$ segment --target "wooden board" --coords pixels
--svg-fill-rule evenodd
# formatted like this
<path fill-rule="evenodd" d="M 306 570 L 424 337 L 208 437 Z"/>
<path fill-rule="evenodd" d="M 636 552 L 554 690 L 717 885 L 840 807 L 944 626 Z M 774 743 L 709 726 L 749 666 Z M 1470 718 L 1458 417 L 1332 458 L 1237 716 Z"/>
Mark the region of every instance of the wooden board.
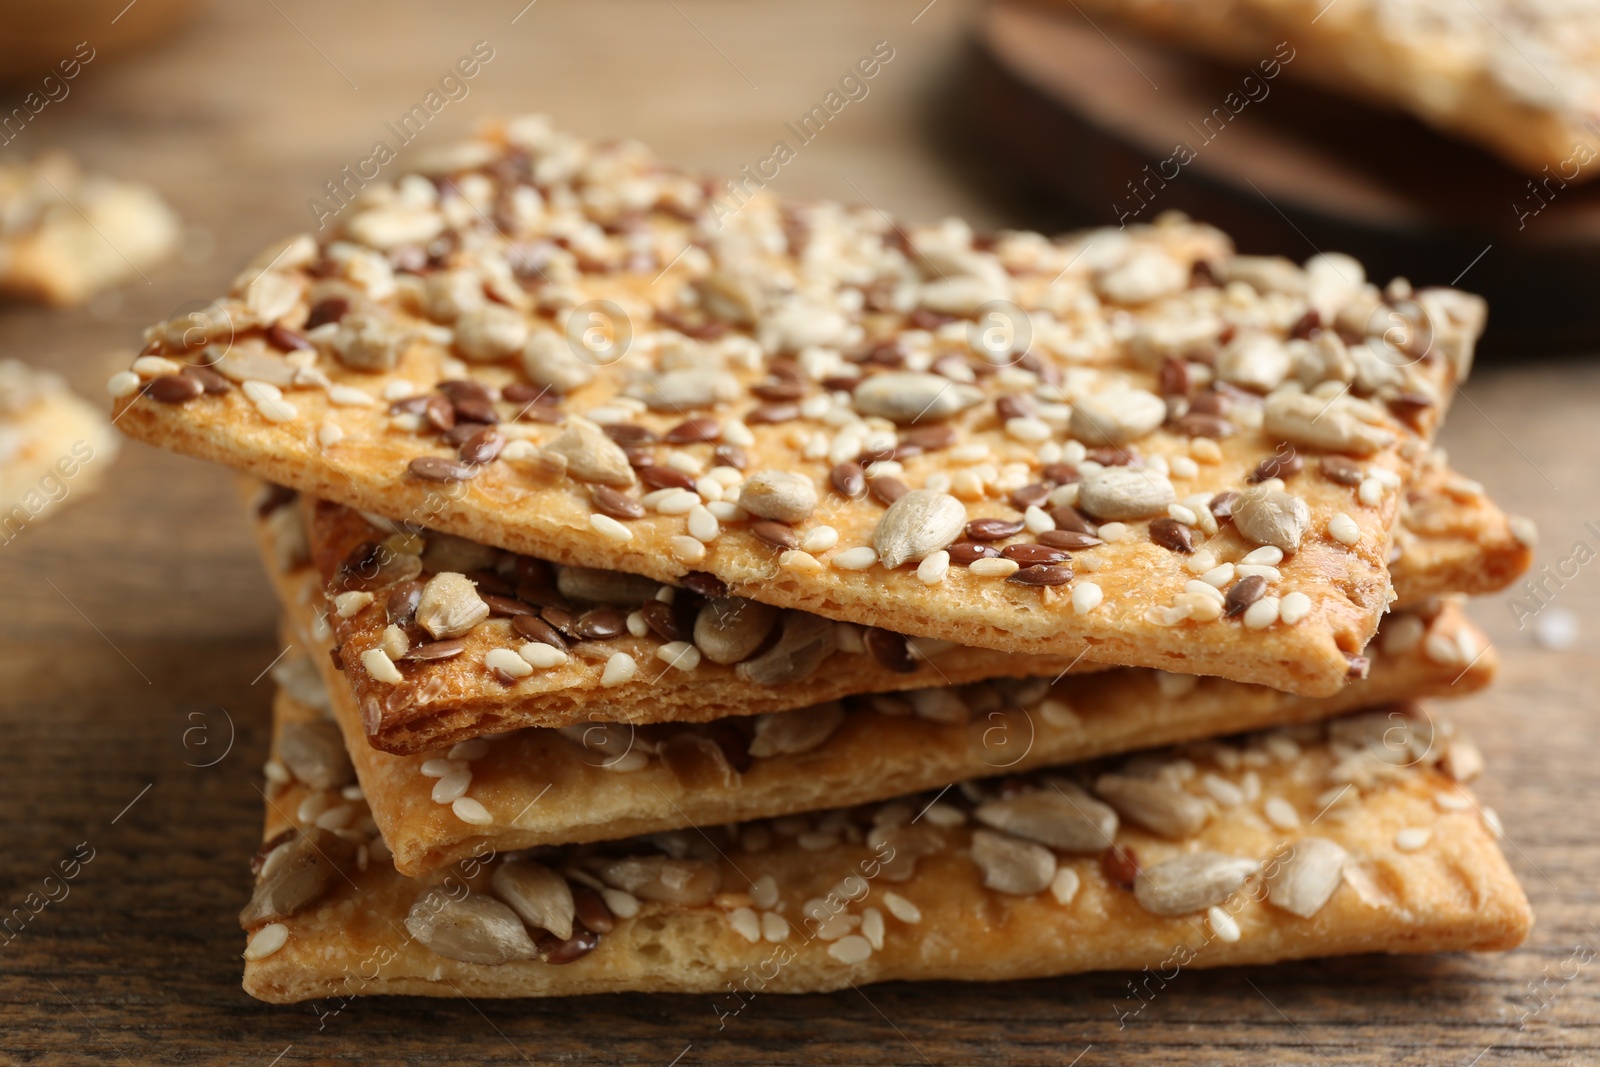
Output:
<path fill-rule="evenodd" d="M 706 999 L 641 995 L 555 1003 L 355 1002 L 335 1015 L 256 1004 L 241 992 L 237 912 L 249 895 L 246 858 L 257 842 L 268 680 L 257 678 L 277 654 L 273 607 L 225 472 L 130 444 L 98 494 L 76 494 L 0 551 L 0 727 L 8 755 L 0 781 L 0 915 L 20 906 L 82 842 L 94 851 L 60 898 L 0 945 L 0 1064 L 275 1064 L 339 1063 L 910 1064 L 1550 1064 L 1600 1059 L 1600 969 L 1569 961 L 1600 948 L 1594 886 L 1600 875 L 1600 778 L 1593 773 L 1593 698 L 1600 672 L 1590 639 L 1568 655 L 1536 650 L 1497 597 L 1477 607 L 1508 661 L 1504 684 L 1458 709 L 1492 760 L 1479 794 L 1500 812 L 1539 919 L 1529 946 L 1506 957 L 1370 958 L 1177 976 L 1123 1027 L 1130 974 L 999 985 L 883 986 L 829 996 L 759 999 L 723 1031 Z M 69 100 L 26 135 L 163 188 L 193 225 L 187 258 L 84 312 L 0 309 L 0 351 L 59 368 L 96 396 L 144 325 L 216 290 L 260 243 L 307 220 L 305 201 L 475 39 L 491 39 L 498 53 L 451 124 L 491 111 L 544 105 L 581 130 L 646 138 L 688 164 L 730 169 L 756 158 L 876 40 L 891 40 L 898 52 L 866 101 L 804 151 L 782 178 L 784 192 L 871 200 L 917 219 L 960 213 L 987 227 L 1039 219 L 1027 201 L 989 198 L 954 164 L 994 158 L 924 139 L 946 115 L 933 103 L 960 56 L 970 8 L 942 0 L 912 24 L 922 5 L 864 5 L 837 0 L 791 8 L 626 0 L 602 8 L 540 0 L 512 27 L 519 6 L 392 4 L 370 22 L 350 5 L 219 4 L 187 33 L 139 60 L 86 72 Z M 1554 564 L 1600 515 L 1595 503 L 1600 369 L 1551 361 L 1481 373 L 1446 428 L 1454 459 L 1516 509 L 1542 521 Z M 1555 595 L 1589 634 L 1600 633 L 1600 571 L 1586 566 Z M 719 48 L 761 87 L 752 90 Z M 360 87 L 352 90 L 319 48 Z"/>
<path fill-rule="evenodd" d="M 1008 0 L 985 9 L 967 82 L 975 125 L 1005 157 L 1066 202 L 1085 226 L 1148 222 L 1163 210 L 1176 209 L 1223 226 L 1246 251 L 1278 253 L 1302 261 L 1319 250 L 1350 252 L 1386 278 L 1400 273 L 1420 284 L 1460 284 L 1488 296 L 1494 309 L 1487 349 L 1497 353 L 1572 352 L 1600 347 L 1600 311 L 1587 293 L 1600 265 L 1600 183 L 1567 186 L 1556 176 L 1540 184 L 1474 147 L 1446 137 L 1403 115 L 1379 110 L 1296 83 L 1292 40 L 1250 65 L 1208 63 L 1152 44 L 1102 18 L 1094 22 L 1069 3 Z"/>

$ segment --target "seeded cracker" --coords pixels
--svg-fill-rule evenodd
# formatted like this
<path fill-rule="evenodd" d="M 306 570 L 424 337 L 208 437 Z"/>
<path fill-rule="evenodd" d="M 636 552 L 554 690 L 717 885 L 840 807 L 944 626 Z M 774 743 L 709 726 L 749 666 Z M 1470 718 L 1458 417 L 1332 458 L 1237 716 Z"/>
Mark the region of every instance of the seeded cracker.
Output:
<path fill-rule="evenodd" d="M 1529 173 L 1556 177 L 1561 184 L 1592 179 L 1600 143 L 1591 121 L 1600 108 L 1600 92 L 1591 73 L 1600 55 L 1600 13 L 1590 4 L 1545 0 L 1361 0 L 1331 4 L 1324 0 L 1230 0 L 1224 4 L 1191 0 L 1094 0 L 1085 9 L 1129 23 L 1157 37 L 1236 62 L 1274 70 L 1408 112 L 1440 130 L 1473 141 Z M 1531 194 L 1518 215 L 1538 211 L 1542 201 Z"/>
<path fill-rule="evenodd" d="M 243 986 L 255 997 L 280 1004 L 324 997 L 318 1011 L 335 1011 L 354 994 L 513 997 L 637 990 L 711 993 L 719 1014 L 736 1012 L 751 993 L 822 991 L 893 979 L 1000 980 L 1109 969 L 1204 967 L 1355 953 L 1509 949 L 1522 941 L 1532 921 L 1526 901 L 1466 787 L 1447 771 L 1464 740 L 1424 719 L 1376 713 L 1043 774 L 1009 777 L 859 808 L 541 852 L 537 859 L 484 855 L 417 881 L 396 874 L 360 794 L 311 793 L 275 759 L 270 763 L 265 841 L 252 863 L 258 884 L 241 920 L 249 933 Z M 320 715 L 280 691 L 276 704 L 280 759 L 285 732 Z M 1195 804 L 1201 813 L 1175 838 L 1151 830 Z M 1125 800 L 1129 781 L 1146 783 L 1142 804 Z"/>
<path fill-rule="evenodd" d="M 142 185 L 84 174 L 73 159 L 52 152 L 27 163 L 0 163 L 0 295 L 59 305 L 79 304 L 100 290 L 133 279 L 166 258 L 176 246 L 179 234 L 179 219 L 154 191 Z"/>
<path fill-rule="evenodd" d="M 738 595 L 838 619 L 1010 652 L 1045 653 L 1222 676 L 1315 695 L 1339 689 L 1391 598 L 1386 563 L 1401 496 L 1469 359 L 1484 316 L 1481 301 L 1456 291 L 1371 286 L 1349 257 L 1320 256 L 1307 265 L 1235 255 L 1220 232 L 1182 220 L 1050 240 L 1028 233 L 978 239 L 960 222 L 905 229 L 873 211 L 754 198 L 731 218 L 712 218 L 700 184 L 663 168 L 636 145 L 588 145 L 531 118 L 491 129 L 391 186 L 370 186 L 336 241 L 295 238 L 263 253 L 207 315 L 153 328 L 148 350 L 206 365 L 119 390 L 120 423 L 132 434 L 330 500 L 552 560 L 678 582 L 691 572 L 712 574 Z M 1275 570 L 1255 614 L 1228 616 L 1187 586 L 1189 557 L 1210 550 L 1220 564 L 1244 561 L 1230 515 L 1238 503 L 1252 516 L 1249 555 Z M 997 548 L 985 519 L 1023 525 L 1028 541 Z M 772 489 L 768 472 L 803 476 L 812 491 Z"/>
<path fill-rule="evenodd" d="M 7 543 L 75 496 L 92 490 L 117 453 L 119 438 L 112 433 L 101 410 L 73 394 L 59 376 L 10 359 L 0 360 L 0 544 Z"/>
<path fill-rule="evenodd" d="M 593 722 L 695 721 L 786 710 L 854 694 L 957 684 L 997 677 L 1047 676 L 1106 669 L 1095 663 L 964 648 L 838 622 L 803 656 L 782 656 L 781 632 L 812 634 L 813 625 L 760 604 L 603 572 L 568 572 L 440 534 L 399 532 L 387 521 L 324 503 L 309 507 L 309 534 L 291 495 L 247 485 L 269 569 L 278 581 L 299 581 L 293 569 L 314 558 L 328 596 L 314 590 L 308 605 L 324 620 L 310 628 L 336 645 L 371 744 L 391 752 L 420 752 L 489 732 L 529 725 L 556 727 Z M 1503 586 L 1524 569 L 1531 550 L 1510 533 L 1510 519 L 1441 462 L 1430 461 L 1409 502 L 1404 521 L 1426 517 L 1431 534 L 1406 538 L 1409 549 L 1391 568 L 1400 604 L 1433 615 L 1425 601 L 1454 589 L 1482 591 Z M 440 641 L 405 617 L 437 571 L 454 567 L 471 574 L 491 615 L 457 638 Z M 1190 563 L 1198 578 L 1219 589 L 1231 579 L 1233 567 L 1201 560 Z M 620 655 L 637 668 L 623 684 L 604 685 L 605 674 Z"/>

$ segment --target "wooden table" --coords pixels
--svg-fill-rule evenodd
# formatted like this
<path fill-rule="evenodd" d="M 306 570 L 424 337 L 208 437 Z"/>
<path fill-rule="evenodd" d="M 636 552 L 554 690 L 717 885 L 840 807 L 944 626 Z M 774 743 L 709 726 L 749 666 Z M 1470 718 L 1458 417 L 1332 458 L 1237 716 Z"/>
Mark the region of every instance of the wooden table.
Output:
<path fill-rule="evenodd" d="M 1505 655 L 1503 684 L 1451 709 L 1483 742 L 1492 764 L 1479 793 L 1504 816 L 1508 852 L 1539 914 L 1531 942 L 1510 956 L 1358 959 L 1181 975 L 1122 1029 L 1126 974 L 1000 985 L 894 985 L 822 997 L 766 998 L 722 1032 L 704 997 L 621 996 L 559 1002 L 360 1001 L 333 1018 L 259 1004 L 241 993 L 237 914 L 250 886 L 244 860 L 256 844 L 275 611 L 223 471 L 130 444 L 98 493 L 70 501 L 0 550 L 0 717 L 9 754 L 0 781 L 0 912 L 21 906 L 62 858 L 94 852 L 61 898 L 0 944 L 0 1063 L 440 1063 L 1081 1063 L 1575 1064 L 1600 1059 L 1597 900 L 1600 788 L 1589 746 L 1597 666 L 1587 634 L 1600 633 L 1600 568 L 1584 567 L 1554 594 L 1554 607 L 1576 614 L 1585 635 L 1574 652 L 1542 651 L 1514 624 L 1504 595 L 1475 606 Z M 520 2 L 374 5 L 366 18 L 346 6 L 271 0 L 216 7 L 177 39 L 120 65 L 93 66 L 5 152 L 64 145 L 99 167 L 156 183 L 193 225 L 183 258 L 81 311 L 0 310 L 0 351 L 59 369 L 96 398 L 148 323 L 215 292 L 261 243 L 310 221 L 304 204 L 480 38 L 496 57 L 433 125 L 459 131 L 479 113 L 544 108 L 581 132 L 643 138 L 687 164 L 730 170 L 755 160 L 879 39 L 897 50 L 863 102 L 854 103 L 782 173 L 783 192 L 870 201 L 916 219 L 961 212 L 983 225 L 1040 223 L 1037 204 L 995 196 L 980 155 L 952 156 L 944 105 L 970 12 L 957 0 L 871 5 L 831 2 L 786 7 L 657 0 L 589 5 Z M 1481 367 L 1444 435 L 1458 464 L 1543 527 L 1552 565 L 1580 539 L 1595 548 L 1598 365 L 1577 361 Z"/>

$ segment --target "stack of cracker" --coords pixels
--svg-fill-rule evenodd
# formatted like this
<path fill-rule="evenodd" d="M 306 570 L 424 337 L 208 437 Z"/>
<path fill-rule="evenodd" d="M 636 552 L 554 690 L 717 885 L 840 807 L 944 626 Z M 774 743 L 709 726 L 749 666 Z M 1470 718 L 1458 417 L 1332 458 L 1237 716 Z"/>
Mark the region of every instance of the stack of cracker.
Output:
<path fill-rule="evenodd" d="M 264 251 L 207 314 L 153 328 L 146 351 L 111 383 L 119 425 L 138 438 L 240 469 L 285 618 L 265 839 L 253 862 L 245 988 L 271 1002 L 374 993 L 510 997 L 640 989 L 745 995 L 897 979 L 1006 979 L 1106 968 L 1257 963 L 1338 953 L 1510 948 L 1526 934 L 1529 908 L 1465 782 L 1483 763 L 1471 743 L 1414 701 L 1479 690 L 1495 660 L 1458 598 L 1502 586 L 1528 565 L 1531 537 L 1430 445 L 1483 326 L 1482 302 L 1459 291 L 1373 285 L 1348 256 L 1320 255 L 1304 265 L 1237 254 L 1219 231 L 1181 219 L 1052 239 L 1017 231 L 983 238 L 958 221 L 906 227 L 872 209 L 798 203 L 673 172 L 634 143 L 589 144 L 530 118 L 505 122 L 362 191 L 326 237 L 299 236 Z"/>

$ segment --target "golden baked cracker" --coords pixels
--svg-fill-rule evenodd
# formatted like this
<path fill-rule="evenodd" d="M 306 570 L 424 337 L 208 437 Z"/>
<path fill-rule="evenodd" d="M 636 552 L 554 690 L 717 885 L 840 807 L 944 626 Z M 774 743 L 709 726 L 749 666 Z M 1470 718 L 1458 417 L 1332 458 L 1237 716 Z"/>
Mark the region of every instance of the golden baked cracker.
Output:
<path fill-rule="evenodd" d="M 119 441 L 100 410 L 73 394 L 59 376 L 11 359 L 0 360 L 0 544 L 9 542 L 72 496 L 93 490 L 118 453 Z"/>
<path fill-rule="evenodd" d="M 399 757 L 368 746 L 360 713 L 321 644 L 291 629 L 295 648 L 275 675 L 300 698 L 326 710 L 339 724 L 371 811 L 402 874 L 419 876 L 488 848 L 504 852 L 544 845 L 597 840 L 874 801 L 979 775 L 1022 771 L 1147 747 L 1345 714 L 1355 709 L 1422 697 L 1466 695 L 1489 684 L 1498 659 L 1455 601 L 1446 601 L 1433 617 L 1391 615 L 1373 645 L 1371 674 L 1329 698 L 1304 698 L 1248 684 L 1130 668 L 1058 679 L 1007 680 L 849 699 L 801 709 L 694 725 L 669 722 L 635 727 L 593 720 L 558 729 L 529 728 Z"/>
<path fill-rule="evenodd" d="M 178 244 L 179 219 L 154 191 L 145 186 L 83 173 L 75 161 L 60 153 L 47 153 L 28 163 L 0 163 L 0 296 L 27 299 L 57 305 L 79 304 L 100 290 L 134 278 L 166 258 Z"/>
<path fill-rule="evenodd" d="M 298 237 L 263 253 L 208 314 L 152 329 L 149 350 L 211 367 L 159 377 L 117 400 L 129 433 L 327 499 L 555 561 L 674 580 L 705 571 L 743 597 L 858 623 L 1011 652 L 1047 653 L 1236 678 L 1312 694 L 1337 691 L 1390 597 L 1386 563 L 1400 495 L 1469 359 L 1483 320 L 1482 301 L 1452 290 L 1377 289 L 1349 257 L 1320 256 L 1307 265 L 1235 254 L 1221 233 L 1180 219 L 1049 240 L 1031 233 L 977 239 L 959 222 L 903 229 L 874 210 L 784 203 L 756 190 L 734 210 L 631 145 L 589 145 L 528 119 L 494 127 L 395 184 L 371 184 L 330 242 Z M 1188 587 L 1218 528 L 1247 532 L 1255 566 L 1285 554 L 1252 614 L 1221 619 L 1211 596 Z M 982 539 L 1021 522 L 1032 543 L 999 551 Z"/>
<path fill-rule="evenodd" d="M 814 654 L 780 672 L 776 652 L 762 653 L 783 626 L 774 610 L 731 598 L 708 602 L 691 589 L 672 590 L 672 604 L 649 603 L 666 594 L 655 583 L 606 573 L 582 573 L 577 598 L 555 594 L 560 583 L 545 565 L 430 532 L 400 532 L 387 520 L 326 503 L 308 504 L 310 533 L 297 529 L 290 494 L 246 488 L 255 501 L 264 554 L 286 605 L 311 607 L 307 631 L 330 627 L 371 744 L 386 751 L 416 754 L 481 734 L 527 726 L 559 727 L 600 718 L 616 722 L 697 721 L 785 710 L 859 693 L 965 683 L 995 677 L 1036 677 L 1107 669 L 1085 658 L 1013 655 L 830 623 Z M 1480 587 L 1489 575 L 1514 573 L 1509 557 L 1526 558 L 1527 548 L 1504 534 L 1508 547 L 1492 533 L 1508 526 L 1504 516 L 1484 495 L 1466 496 L 1467 483 L 1444 467 L 1429 468 L 1415 489 L 1448 497 L 1448 507 L 1414 504 L 1484 533 L 1481 553 L 1461 553 L 1458 537 L 1445 537 L 1437 554 L 1430 539 L 1416 539 L 1391 569 L 1401 606 L 1459 587 Z M 403 617 L 424 580 L 437 570 L 469 572 L 487 618 L 444 642 Z M 333 604 L 284 567 L 283 539 L 314 559 L 318 577 L 331 584 Z M 763 619 L 773 627 L 731 644 L 723 627 L 695 634 L 700 612 L 741 627 Z M 631 678 L 605 680 L 618 655 L 635 666 Z M 533 614 L 537 605 L 565 631 L 513 613 Z M 720 665 L 735 653 L 743 653 L 749 666 Z M 604 640 L 577 640 L 577 634 L 618 633 Z M 413 576 L 419 551 L 426 571 Z M 790 619 L 797 629 L 813 625 L 805 619 Z M 560 643 L 562 656 L 540 646 Z"/>
<path fill-rule="evenodd" d="M 1590 5 L 1538 0 L 1437 0 L 1423 5 L 1405 0 L 1361 0 L 1331 4 L 1324 0 L 1094 0 L 1083 9 L 1123 22 L 1179 46 L 1307 81 L 1406 112 L 1441 131 L 1478 144 L 1522 170 L 1557 182 L 1555 189 L 1593 178 L 1600 140 L 1592 124 L 1600 96 L 1589 72 L 1600 57 L 1600 17 Z M 1532 196 L 1518 215 L 1537 212 L 1543 200 Z"/>
<path fill-rule="evenodd" d="M 269 783 L 265 843 L 253 863 L 259 881 L 240 921 L 249 932 L 243 987 L 254 997 L 281 1004 L 327 997 L 317 1010 L 337 1011 L 348 996 L 379 993 L 457 997 L 543 996 L 630 990 L 709 993 L 719 1015 L 735 1015 L 751 994 L 820 991 L 885 980 L 1002 980 L 1096 970 L 1254 964 L 1337 954 L 1509 949 L 1522 942 L 1532 921 L 1528 904 L 1462 778 L 1476 771 L 1475 750 L 1446 729 L 1394 710 L 1023 776 L 1009 776 L 864 807 L 538 852 L 536 859 L 490 851 L 417 881 L 396 874 L 361 799 L 321 802 L 297 781 Z M 289 727 L 319 716 L 279 692 L 275 754 L 281 759 Z"/>

